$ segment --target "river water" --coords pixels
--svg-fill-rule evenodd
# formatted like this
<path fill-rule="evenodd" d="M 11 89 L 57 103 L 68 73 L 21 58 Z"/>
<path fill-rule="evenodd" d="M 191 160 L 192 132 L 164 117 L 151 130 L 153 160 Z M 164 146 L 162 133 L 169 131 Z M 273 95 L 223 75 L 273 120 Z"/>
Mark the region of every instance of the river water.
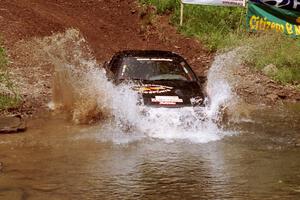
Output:
<path fill-rule="evenodd" d="M 299 119 L 299 106 L 288 107 L 284 112 L 267 109 L 253 113 L 256 122 L 248 121 L 234 125 L 239 134 L 227 136 L 219 140 L 207 142 L 196 141 L 181 139 L 165 139 L 147 136 L 140 137 L 135 133 L 118 133 L 106 125 L 86 126 L 74 125 L 63 116 L 46 114 L 42 117 L 29 122 L 29 131 L 19 135 L 2 135 L 0 143 L 0 159 L 3 165 L 0 174 L 0 199 L 95 199 L 300 199 L 300 149 L 294 146 L 296 137 L 300 130 Z"/>
<path fill-rule="evenodd" d="M 230 70 L 238 66 L 237 52 L 231 52 L 217 56 L 208 74 L 207 92 L 209 96 L 205 108 L 193 109 L 189 108 L 171 109 L 143 108 L 136 105 L 136 94 L 127 86 L 115 86 L 107 81 L 104 73 L 93 58 L 87 58 L 77 46 L 83 39 L 76 40 L 70 47 L 70 41 L 66 40 L 68 45 L 64 46 L 65 37 L 46 38 L 47 46 L 38 48 L 45 52 L 56 69 L 53 100 L 49 105 L 54 111 L 40 114 L 28 122 L 28 131 L 22 134 L 0 136 L 0 200 L 89 199 L 281 199 L 300 199 L 300 105 L 296 104 L 272 107 L 261 105 L 255 107 L 242 104 L 231 88 L 235 83 Z M 82 123 L 87 124 L 92 121 L 99 121 L 93 125 L 78 125 Z M 72 32 L 67 32 L 68 37 L 73 42 Z M 40 45 L 44 41 L 38 41 Z"/>

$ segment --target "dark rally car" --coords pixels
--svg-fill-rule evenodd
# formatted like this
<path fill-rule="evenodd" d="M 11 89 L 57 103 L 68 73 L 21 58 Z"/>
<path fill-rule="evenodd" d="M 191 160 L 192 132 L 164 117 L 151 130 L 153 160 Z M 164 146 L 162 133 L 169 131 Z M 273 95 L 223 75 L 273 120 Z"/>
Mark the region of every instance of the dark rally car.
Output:
<path fill-rule="evenodd" d="M 196 106 L 202 106 L 205 98 L 203 91 L 203 87 L 204 79 L 197 77 L 183 57 L 168 51 L 146 50 L 130 50 L 119 52 L 114 55 L 109 63 L 105 63 L 104 67 L 106 69 L 108 78 L 116 84 L 124 83 L 126 81 L 134 83 L 133 89 L 141 95 L 142 99 L 141 103 L 148 106 L 171 107 Z"/>

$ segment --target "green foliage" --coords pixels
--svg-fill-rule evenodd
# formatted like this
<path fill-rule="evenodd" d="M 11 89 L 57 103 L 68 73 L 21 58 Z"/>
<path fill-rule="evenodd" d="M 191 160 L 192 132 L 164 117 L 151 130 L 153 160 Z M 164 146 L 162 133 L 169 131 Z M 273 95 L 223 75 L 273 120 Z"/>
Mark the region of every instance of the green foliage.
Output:
<path fill-rule="evenodd" d="M 242 8 L 230 7 L 202 6 L 186 5 L 184 11 L 184 21 L 183 26 L 181 30 L 189 35 L 198 37 L 208 48 L 210 50 L 214 51 L 221 48 L 225 46 L 229 39 L 229 35 L 234 33 L 239 34 L 244 22 L 245 9 Z M 173 19 L 173 23 L 178 23 L 179 19 L 179 12 L 175 22 Z"/>
<path fill-rule="evenodd" d="M 272 64 L 276 66 L 279 70 L 273 75 L 272 75 L 274 79 L 282 83 L 286 83 L 299 84 L 300 82 L 300 40 L 276 33 L 270 33 L 259 35 L 252 35 L 242 42 L 250 47 L 248 54 L 244 59 L 247 63 L 261 70 L 267 65 Z"/>
<path fill-rule="evenodd" d="M 3 110 L 11 108 L 16 108 L 20 103 L 20 98 L 16 97 L 13 97 L 5 95 L 0 95 L 0 110 Z"/>
<path fill-rule="evenodd" d="M 240 31 L 245 23 L 245 9 L 236 7 L 222 7 L 210 6 L 188 5 L 184 5 L 184 22 L 182 27 L 180 27 L 181 32 L 189 36 L 194 36 L 200 39 L 206 45 L 209 50 L 214 51 L 224 47 L 230 38 L 229 37 L 230 34 L 235 33 L 236 35 L 240 34 Z M 180 0 L 140 0 L 142 3 L 155 6 L 158 14 L 163 13 L 170 11 L 173 11 L 172 19 L 173 25 L 179 26 L 180 16 Z"/>
<path fill-rule="evenodd" d="M 7 64 L 7 62 L 5 54 L 4 47 L 3 49 L 0 45 L 0 70 L 2 70 Z"/>
<path fill-rule="evenodd" d="M 245 31 L 246 16 L 246 8 L 230 7 L 224 7 L 197 5 L 184 5 L 184 18 L 182 27 L 179 26 L 180 16 L 180 0 L 140 0 L 141 3 L 155 6 L 158 14 L 169 12 L 171 11 L 172 15 L 171 20 L 174 25 L 177 26 L 182 33 L 188 36 L 193 36 L 197 38 L 211 51 L 224 50 L 238 46 L 250 46 L 249 51 L 245 57 L 245 62 L 261 70 L 261 69 L 270 64 L 274 64 L 278 69 L 277 73 L 273 75 L 274 79 L 282 83 L 286 83 L 299 84 L 300 80 L 300 43 L 299 39 L 295 39 L 275 33 L 257 34 L 251 34 Z"/>
<path fill-rule="evenodd" d="M 155 6 L 157 10 L 157 14 L 162 14 L 168 11 L 171 11 L 176 9 L 180 5 L 179 1 L 175 0 L 140 0 L 141 3 L 148 5 L 153 5 Z"/>
<path fill-rule="evenodd" d="M 299 85 L 300 81 L 300 68 L 282 68 L 284 67 L 280 68 L 279 69 L 275 76 L 274 75 L 275 80 L 276 80 L 282 83 L 290 83 Z"/>
<path fill-rule="evenodd" d="M 9 75 L 7 69 L 8 62 L 6 56 L 6 54 L 4 48 L 0 46 L 0 85 L 1 83 L 2 87 L 5 87 L 13 93 L 13 95 L 3 94 L 0 93 L 0 110 L 16 107 L 19 103 L 20 102 L 20 98 L 16 91 L 13 83 L 9 77 Z"/>

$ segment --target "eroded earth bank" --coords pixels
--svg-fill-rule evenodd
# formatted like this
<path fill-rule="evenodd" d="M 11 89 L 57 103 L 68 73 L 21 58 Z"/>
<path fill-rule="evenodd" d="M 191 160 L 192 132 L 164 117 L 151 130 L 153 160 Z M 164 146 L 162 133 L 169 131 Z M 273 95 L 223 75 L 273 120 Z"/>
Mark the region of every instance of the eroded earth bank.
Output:
<path fill-rule="evenodd" d="M 10 60 L 9 70 L 22 98 L 22 106 L 11 111 L 29 115 L 39 110 L 47 109 L 47 103 L 51 100 L 54 66 L 53 60 L 45 59 L 45 49 L 53 40 L 44 38 L 48 36 L 59 37 L 54 35 L 59 33 L 64 34 L 62 37 L 79 37 L 70 35 L 67 30 L 77 30 L 82 38 L 86 40 L 88 51 L 95 58 L 99 65 L 110 58 L 115 52 L 126 49 L 157 49 L 174 51 L 184 56 L 199 75 L 206 74 L 212 62 L 213 55 L 205 50 L 197 40 L 180 35 L 170 24 L 168 16 L 159 16 L 155 19 L 152 19 L 153 8 L 146 8 L 141 6 L 134 0 L 57 0 L 53 1 L 31 0 L 2 0 L 0 6 L 0 32 Z M 237 81 L 234 90 L 249 103 L 256 104 L 267 104 L 284 101 L 300 101 L 300 91 L 290 86 L 282 86 L 277 84 L 263 75 L 254 73 L 246 67 L 240 67 L 233 72 Z M 52 50 L 59 54 L 63 53 L 58 50 Z M 64 44 L 67 52 L 69 44 Z M 236 58 L 232 57 L 233 63 Z"/>

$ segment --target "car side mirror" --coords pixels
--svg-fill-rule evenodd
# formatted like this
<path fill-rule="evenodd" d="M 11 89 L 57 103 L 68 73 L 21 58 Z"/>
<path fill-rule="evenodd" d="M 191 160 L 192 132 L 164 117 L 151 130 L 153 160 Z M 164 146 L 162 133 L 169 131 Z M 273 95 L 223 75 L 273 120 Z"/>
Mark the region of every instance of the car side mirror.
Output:
<path fill-rule="evenodd" d="M 106 60 L 103 64 L 103 69 L 104 67 L 107 71 L 109 68 L 109 64 Z"/>
<path fill-rule="evenodd" d="M 200 84 L 204 84 L 207 80 L 207 77 L 205 76 L 198 76 L 197 79 L 198 77 L 198 81 Z"/>

